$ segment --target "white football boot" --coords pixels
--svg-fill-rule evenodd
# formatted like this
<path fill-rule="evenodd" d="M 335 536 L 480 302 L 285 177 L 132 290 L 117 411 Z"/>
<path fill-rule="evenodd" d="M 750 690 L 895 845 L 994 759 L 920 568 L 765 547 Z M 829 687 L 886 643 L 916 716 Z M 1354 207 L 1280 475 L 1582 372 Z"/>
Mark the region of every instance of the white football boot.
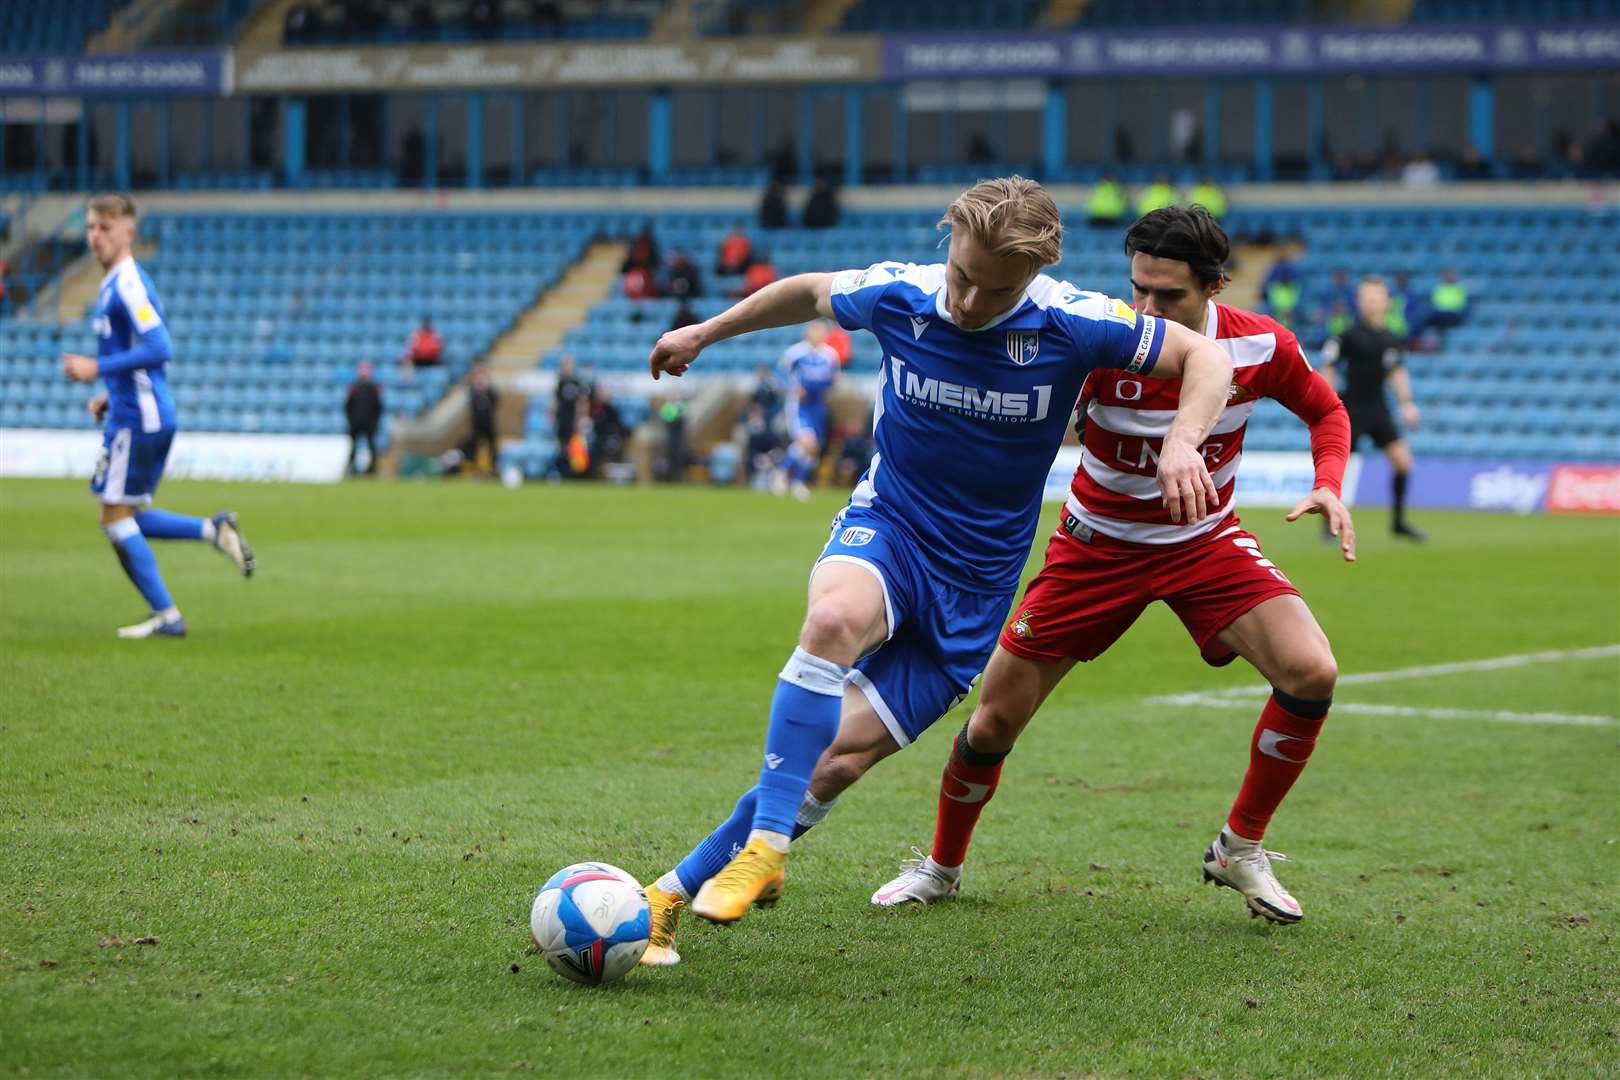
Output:
<path fill-rule="evenodd" d="M 237 516 L 234 512 L 222 511 L 212 517 L 215 533 L 212 545 L 228 558 L 236 567 L 243 577 L 251 577 L 256 567 L 256 562 L 252 547 L 247 542 L 240 529 Z"/>
<path fill-rule="evenodd" d="M 1224 828 L 1204 856 L 1203 881 L 1235 889 L 1244 896 L 1252 917 L 1262 917 L 1274 923 L 1289 924 L 1301 921 L 1304 915 L 1299 902 L 1280 885 L 1272 869 L 1271 860 L 1290 861 L 1286 855 L 1265 850 L 1260 843 L 1237 837 Z"/>
<path fill-rule="evenodd" d="M 913 846 L 915 858 L 902 861 L 900 874 L 877 890 L 870 899 L 874 906 L 893 907 L 909 904 L 927 904 L 957 896 L 960 886 L 961 868 L 943 868 L 936 863 Z"/>
<path fill-rule="evenodd" d="M 131 640 L 141 640 L 156 637 L 167 637 L 184 638 L 187 632 L 185 623 L 177 609 L 171 607 L 167 611 L 154 614 L 147 620 L 117 629 L 117 636 L 122 639 Z"/>

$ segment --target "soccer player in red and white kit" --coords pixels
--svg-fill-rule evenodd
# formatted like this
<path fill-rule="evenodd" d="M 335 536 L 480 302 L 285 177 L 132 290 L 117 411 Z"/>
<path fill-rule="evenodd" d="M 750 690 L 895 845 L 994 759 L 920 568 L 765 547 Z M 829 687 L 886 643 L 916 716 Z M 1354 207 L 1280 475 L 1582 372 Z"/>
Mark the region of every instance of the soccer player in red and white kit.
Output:
<path fill-rule="evenodd" d="M 1228 238 L 1209 214 L 1197 206 L 1157 209 L 1136 222 L 1125 236 L 1136 308 L 1203 333 L 1228 351 L 1235 367 L 1226 410 L 1201 448 L 1219 493 L 1218 508 L 1202 520 L 1180 524 L 1167 509 L 1154 482 L 1158 449 L 1177 407 L 1179 385 L 1174 379 L 1151 383 L 1120 371 L 1093 371 L 1082 390 L 1083 452 L 1059 528 L 1048 545 L 1043 569 L 1028 587 L 986 669 L 980 700 L 956 741 L 942 778 L 933 851 L 873 894 L 874 905 L 925 903 L 956 894 L 973 827 L 997 785 L 1003 760 L 1034 713 L 1076 662 L 1094 659 L 1108 649 L 1155 599 L 1164 601 L 1179 616 L 1209 664 L 1221 667 L 1241 655 L 1273 686 L 1252 737 L 1248 769 L 1224 827 L 1204 855 L 1204 879 L 1242 892 L 1252 913 L 1282 924 L 1302 919 L 1301 905 L 1278 883 L 1261 840 L 1275 811 L 1306 765 L 1328 712 L 1338 669 L 1328 640 L 1295 588 L 1233 514 L 1233 493 L 1247 421 L 1259 398 L 1277 399 L 1309 425 L 1315 489 L 1286 516 L 1292 522 L 1308 512 L 1323 515 L 1347 562 L 1355 560 L 1354 526 L 1339 494 L 1350 447 L 1349 417 L 1332 386 L 1307 363 L 1293 334 L 1272 319 L 1214 301 L 1225 282 Z"/>

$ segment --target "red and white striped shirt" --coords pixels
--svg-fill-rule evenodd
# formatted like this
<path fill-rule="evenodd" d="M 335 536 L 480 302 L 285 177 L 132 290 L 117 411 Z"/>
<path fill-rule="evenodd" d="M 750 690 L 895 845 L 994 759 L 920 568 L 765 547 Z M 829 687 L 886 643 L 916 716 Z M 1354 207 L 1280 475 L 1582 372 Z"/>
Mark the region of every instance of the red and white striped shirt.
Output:
<path fill-rule="evenodd" d="M 1217 507 L 1208 517 L 1190 526 L 1172 522 L 1155 478 L 1159 454 L 1179 403 L 1181 380 L 1145 378 L 1118 370 L 1098 369 L 1085 381 L 1078 408 L 1085 410 L 1081 460 L 1065 509 L 1081 524 L 1120 541 L 1159 545 L 1184 543 L 1214 531 L 1230 519 L 1246 424 L 1260 398 L 1277 399 L 1310 426 L 1317 485 L 1338 494 L 1349 449 L 1349 425 L 1337 393 L 1307 362 L 1293 333 L 1269 317 L 1210 301 L 1204 333 L 1230 354 L 1234 371 L 1226 408 L 1200 449 L 1218 492 Z"/>

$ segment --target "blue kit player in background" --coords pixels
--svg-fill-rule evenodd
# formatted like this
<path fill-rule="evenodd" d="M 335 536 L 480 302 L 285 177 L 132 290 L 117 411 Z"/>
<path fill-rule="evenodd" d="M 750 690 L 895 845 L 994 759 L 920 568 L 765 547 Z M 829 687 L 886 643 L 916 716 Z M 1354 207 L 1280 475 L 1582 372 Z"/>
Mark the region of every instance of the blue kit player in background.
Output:
<path fill-rule="evenodd" d="M 836 353 L 827 343 L 828 325 L 818 319 L 807 326 L 803 341 L 786 350 L 779 363 L 785 388 L 785 413 L 790 443 L 776 489 L 777 494 L 784 494 L 789 490 L 802 502 L 810 497 L 810 485 L 827 442 L 829 431 L 828 394 L 839 378 L 840 364 Z"/>
<path fill-rule="evenodd" d="M 133 201 L 123 194 L 102 194 L 91 199 L 87 213 L 87 241 L 93 255 L 107 273 L 100 287 L 96 310 L 97 358 L 64 353 L 63 368 L 67 378 L 80 383 L 102 378 L 107 388 L 87 402 L 89 413 L 105 423 L 103 449 L 90 487 L 101 501 L 100 523 L 127 574 L 150 608 L 150 618 L 117 631 L 120 638 L 184 637 L 187 626 L 165 587 L 149 540 L 207 541 L 227 556 L 245 577 L 253 573 L 255 561 L 232 513 L 222 511 L 211 518 L 190 517 L 150 507 L 176 431 L 176 411 L 164 371 L 173 351 L 163 311 L 148 277 L 131 256 L 137 218 Z"/>
<path fill-rule="evenodd" d="M 706 322 L 665 333 L 648 358 L 653 375 L 682 375 L 709 344 L 754 330 L 835 316 L 846 329 L 872 331 L 883 351 L 874 421 L 875 452 L 810 575 L 807 613 L 796 646 L 775 683 L 758 782 L 737 804 L 730 818 L 647 891 L 654 925 L 644 964 L 675 964 L 674 931 L 683 906 L 711 922 L 736 922 L 754 903 L 770 904 L 782 893 L 788 844 L 823 813 L 807 796 L 811 774 L 835 738 L 887 738 L 903 748 L 968 694 L 996 643 L 1038 523 L 1046 477 L 1088 373 L 1104 367 L 1184 381 L 1178 412 L 1164 440 L 1158 475 L 1164 502 L 1177 522 L 1194 522 L 1215 508 L 1216 491 L 1197 449 L 1224 408 L 1233 368 L 1224 350 L 1186 328 L 1040 274 L 1061 257 L 1062 219 L 1050 196 L 1034 181 L 1013 177 L 982 181 L 955 199 L 940 224 L 951 230 L 945 264 L 880 263 L 863 270 L 798 275 L 770 285 Z"/>

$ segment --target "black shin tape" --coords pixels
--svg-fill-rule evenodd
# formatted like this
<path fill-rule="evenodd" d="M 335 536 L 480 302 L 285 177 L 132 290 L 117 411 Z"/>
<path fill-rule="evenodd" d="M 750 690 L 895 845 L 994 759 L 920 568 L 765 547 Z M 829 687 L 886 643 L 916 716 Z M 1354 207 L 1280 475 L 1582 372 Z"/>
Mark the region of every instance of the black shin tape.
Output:
<path fill-rule="evenodd" d="M 1303 719 L 1320 720 L 1326 716 L 1331 706 L 1332 700 L 1331 696 L 1322 700 L 1299 699 L 1274 686 L 1272 695 L 1278 705 L 1288 712 Z"/>
<path fill-rule="evenodd" d="M 973 749 L 970 745 L 968 739 L 968 722 L 964 724 L 955 741 L 955 753 L 967 764 L 978 767 L 992 766 L 998 764 L 1007 756 L 1007 752 L 995 753 L 989 753 Z"/>

